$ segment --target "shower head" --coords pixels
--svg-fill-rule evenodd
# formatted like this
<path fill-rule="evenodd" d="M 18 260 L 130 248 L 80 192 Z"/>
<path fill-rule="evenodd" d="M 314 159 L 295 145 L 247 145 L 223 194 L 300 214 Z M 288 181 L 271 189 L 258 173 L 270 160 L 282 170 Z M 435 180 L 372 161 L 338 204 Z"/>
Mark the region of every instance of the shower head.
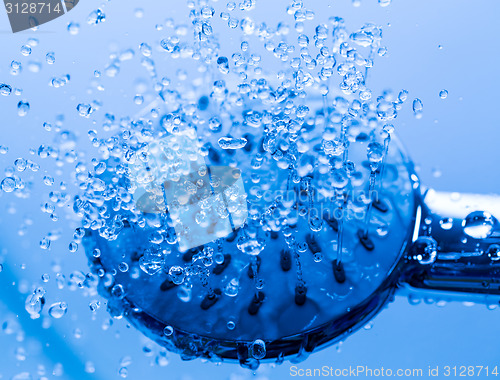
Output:
<path fill-rule="evenodd" d="M 104 223 L 89 222 L 84 244 L 94 272 L 100 277 L 100 292 L 108 298 L 111 314 L 125 316 L 141 331 L 185 359 L 201 358 L 238 360 L 242 365 L 253 368 L 262 360 L 302 359 L 315 350 L 342 339 L 369 321 L 391 298 L 397 288 L 449 291 L 473 295 L 499 294 L 496 244 L 496 218 L 480 212 L 458 219 L 446 218 L 430 210 L 424 201 L 418 178 L 390 127 L 376 128 L 360 124 L 344 126 L 335 110 L 319 110 L 300 125 L 272 123 L 272 115 L 253 109 L 243 112 L 244 126 L 230 130 L 235 134 L 216 139 L 201 128 L 175 128 L 177 115 L 170 113 L 156 134 L 145 141 L 137 140 L 127 160 L 109 159 L 106 172 L 98 179 L 103 186 L 100 195 L 106 209 Z M 267 128 L 252 128 L 250 122 L 257 117 Z M 209 124 L 215 122 L 207 109 Z M 77 208 L 87 208 L 82 200 Z"/>

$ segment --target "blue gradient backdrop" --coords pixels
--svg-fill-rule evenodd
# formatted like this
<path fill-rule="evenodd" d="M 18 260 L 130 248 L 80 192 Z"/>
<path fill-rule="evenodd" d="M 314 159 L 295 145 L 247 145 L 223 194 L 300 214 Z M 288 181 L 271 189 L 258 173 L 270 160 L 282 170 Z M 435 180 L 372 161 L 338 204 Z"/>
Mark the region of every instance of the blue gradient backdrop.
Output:
<path fill-rule="evenodd" d="M 419 121 L 413 117 L 410 104 L 406 104 L 395 122 L 397 133 L 417 165 L 423 183 L 440 190 L 483 193 L 500 192 L 500 157 L 498 147 L 500 135 L 499 97 L 500 79 L 498 72 L 500 49 L 497 26 L 500 13 L 500 1 L 493 0 L 396 0 L 388 7 L 380 7 L 375 0 L 361 0 L 361 7 L 354 7 L 349 0 L 315 1 L 307 0 L 305 5 L 316 12 L 314 23 L 325 22 L 329 16 L 343 16 L 350 31 L 372 21 L 384 27 L 383 43 L 388 49 L 388 55 L 377 60 L 367 82 L 376 94 L 387 88 L 397 91 L 403 88 L 409 90 L 409 99 L 420 97 L 424 104 L 424 116 Z M 71 240 L 73 221 L 52 224 L 40 210 L 43 193 L 24 200 L 2 192 L 0 198 L 0 256 L 5 269 L 0 275 L 0 370 L 0 379 L 9 379 L 18 373 L 31 372 L 35 379 L 38 364 L 45 365 L 49 379 L 56 363 L 62 363 L 65 371 L 61 378 L 84 379 L 81 369 L 86 361 L 93 362 L 96 372 L 86 377 L 97 379 L 119 379 L 120 360 L 129 355 L 133 363 L 127 366 L 129 379 L 290 379 L 290 363 L 286 362 L 280 366 L 262 366 L 255 377 L 248 371 L 233 365 L 218 366 L 200 361 L 183 362 L 175 355 L 169 355 L 169 363 L 165 368 L 150 364 L 156 357 L 145 352 L 144 347 L 156 348 L 123 320 L 116 320 L 107 331 L 100 328 L 109 318 L 103 306 L 92 320 L 88 306 L 89 298 L 82 297 L 80 291 L 55 291 L 53 265 L 59 265 L 64 273 L 87 269 L 83 252 L 68 254 L 67 243 Z M 136 48 L 144 39 L 161 39 L 162 33 L 153 27 L 168 17 L 185 17 L 187 9 L 183 0 L 146 1 L 113 0 L 105 4 L 106 22 L 96 27 L 86 25 L 87 15 L 102 4 L 94 0 L 81 1 L 71 13 L 42 27 L 36 32 L 11 33 L 6 13 L 0 10 L 0 81 L 24 89 L 22 96 L 0 97 L 0 144 L 9 146 L 9 153 L 0 157 L 0 171 L 19 157 L 30 157 L 28 150 L 54 138 L 42 128 L 43 121 L 54 121 L 54 114 L 72 113 L 79 102 L 114 94 L 113 102 L 123 107 L 132 106 L 132 92 L 119 80 L 109 81 L 106 93 L 89 95 L 89 79 L 95 69 L 102 69 L 108 61 L 108 49 Z M 404 297 L 397 298 L 373 320 L 373 328 L 355 333 L 340 346 L 334 346 L 313 355 L 297 367 L 313 368 L 325 365 L 341 368 L 363 365 L 373 368 L 422 368 L 426 374 L 428 366 L 463 365 L 500 366 L 500 310 L 488 311 L 484 305 L 465 306 L 461 304 L 411 306 Z M 64 299 L 69 305 L 67 316 L 42 329 L 39 321 L 31 321 L 24 309 L 24 301 L 32 283 L 39 281 L 41 273 L 51 273 L 51 279 L 47 285 L 49 303 Z M 276 23 L 279 18 L 291 20 L 285 13 L 286 1 L 259 0 L 253 14 L 254 20 Z M 26 69 L 27 61 L 37 59 L 43 61 L 47 51 L 56 51 L 57 63 L 37 74 Z M 49 230 L 61 228 L 62 237 L 54 243 L 49 254 L 40 250 L 37 243 Z M 86 142 L 87 121 L 68 117 L 64 128 L 73 130 Z M 47 87 L 49 77 L 56 75 L 71 74 L 71 83 L 61 89 Z M 30 36 L 40 40 L 31 57 L 22 57 L 20 48 Z M 23 119 L 17 116 L 16 105 L 20 98 L 30 99 L 31 113 Z M 22 61 L 26 68 L 21 75 L 14 77 L 9 74 L 10 62 L 15 59 Z M 80 33 L 73 37 L 65 28 L 70 20 L 81 23 Z M 24 236 L 18 234 L 19 227 L 27 214 L 34 220 Z M 16 360 L 16 350 L 20 347 L 26 348 L 26 360 Z M 56 169 L 51 163 L 43 161 L 42 171 L 55 173 Z M 144 8 L 144 18 L 134 17 L 134 8 Z M 440 99 L 438 92 L 443 89 L 450 91 L 447 100 Z M 16 324 L 21 323 L 25 335 L 22 342 Z M 81 339 L 74 338 L 74 328 L 82 330 Z M 64 179 L 70 173 L 63 170 L 56 180 Z M 134 76 L 134 72 L 124 69 L 121 76 Z M 437 168 L 443 173 L 439 178 L 432 174 Z"/>

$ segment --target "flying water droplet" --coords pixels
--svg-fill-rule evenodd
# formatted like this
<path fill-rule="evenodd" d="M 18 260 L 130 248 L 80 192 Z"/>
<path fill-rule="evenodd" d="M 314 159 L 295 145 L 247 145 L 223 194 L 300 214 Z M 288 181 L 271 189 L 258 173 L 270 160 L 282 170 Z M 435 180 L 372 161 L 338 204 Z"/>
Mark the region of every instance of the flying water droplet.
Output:
<path fill-rule="evenodd" d="M 140 52 L 146 57 L 150 57 L 152 54 L 152 50 L 151 46 L 146 43 L 141 43 L 139 47 Z"/>
<path fill-rule="evenodd" d="M 18 114 L 20 117 L 24 117 L 25 116 L 29 113 L 30 107 L 30 105 L 28 101 L 22 100 L 20 101 L 19 101 L 17 106 L 18 110 Z"/>
<path fill-rule="evenodd" d="M 371 163 L 376 164 L 380 163 L 382 161 L 384 153 L 384 149 L 383 145 L 377 142 L 372 142 L 368 144 L 367 155 L 368 158 Z"/>
<path fill-rule="evenodd" d="M 87 23 L 91 25 L 96 25 L 105 21 L 106 17 L 104 13 L 103 13 L 101 9 L 97 9 L 90 13 L 87 19 Z"/>
<path fill-rule="evenodd" d="M 125 291 L 122 285 L 120 284 L 116 284 L 118 285 L 114 285 L 111 290 L 111 295 L 116 298 L 120 299 L 124 298 L 125 294 Z"/>
<path fill-rule="evenodd" d="M 221 137 L 218 141 L 219 146 L 223 149 L 239 149 L 243 148 L 246 144 L 248 140 L 242 137 L 240 138 L 225 137 Z"/>
<path fill-rule="evenodd" d="M 398 95 L 398 100 L 401 102 L 405 102 L 407 99 L 408 95 L 408 91 L 406 90 L 401 90 L 399 94 Z"/>
<path fill-rule="evenodd" d="M 25 56 L 29 56 L 32 52 L 32 48 L 28 45 L 23 45 L 21 48 L 21 53 Z"/>
<path fill-rule="evenodd" d="M 70 22 L 67 27 L 68 32 L 72 35 L 75 35 L 79 33 L 80 27 L 79 23 L 74 22 Z"/>
<path fill-rule="evenodd" d="M 100 307 L 100 302 L 96 300 L 89 302 L 89 307 L 92 312 L 96 312 Z"/>
<path fill-rule="evenodd" d="M 71 241 L 73 242 L 70 242 L 68 248 L 71 253 L 73 253 L 77 251 L 78 249 L 78 245 L 75 241 Z"/>
<path fill-rule="evenodd" d="M 309 218 L 309 226 L 312 232 L 317 232 L 321 231 L 323 224 L 323 220 L 320 218 L 316 216 L 313 216 Z"/>
<path fill-rule="evenodd" d="M 39 244 L 40 248 L 46 250 L 50 247 L 51 241 L 47 237 L 43 237 L 45 238 L 42 238 Z"/>
<path fill-rule="evenodd" d="M 185 278 L 185 272 L 183 267 L 179 266 L 172 266 L 169 270 L 170 279 L 174 284 L 179 285 L 183 283 Z"/>
<path fill-rule="evenodd" d="M 85 104 L 81 103 L 77 106 L 77 110 L 80 116 L 84 117 L 88 117 L 89 115 L 93 113 L 94 110 L 90 104 Z"/>
<path fill-rule="evenodd" d="M 14 191 L 16 187 L 16 181 L 11 177 L 7 177 L 3 179 L 0 185 L 1 189 L 5 192 L 8 193 Z"/>
<path fill-rule="evenodd" d="M 0 85 L 0 95 L 7 96 L 9 96 L 12 92 L 12 87 L 6 84 L 2 83 Z"/>
<path fill-rule="evenodd" d="M 60 319 L 61 318 L 66 314 L 67 310 L 67 304 L 64 302 L 59 302 L 52 304 L 49 309 L 48 312 L 50 316 L 56 319 Z"/>
<path fill-rule="evenodd" d="M 150 249 L 146 249 L 143 255 L 140 259 L 139 264 L 140 262 L 140 267 L 146 274 L 151 275 L 158 273 L 161 269 L 164 263 L 164 259 L 163 255 L 160 250 Z M 100 256 L 100 250 L 99 253 Z"/>
<path fill-rule="evenodd" d="M 444 89 L 440 91 L 439 94 L 440 98 L 442 99 L 446 99 L 448 95 L 448 91 L 445 89 Z"/>
<path fill-rule="evenodd" d="M 56 60 L 55 55 L 55 53 L 53 52 L 48 52 L 46 55 L 46 62 L 49 64 L 54 64 Z"/>
<path fill-rule="evenodd" d="M 413 108 L 414 114 L 417 119 L 421 118 L 423 113 L 423 105 L 422 101 L 418 98 L 415 98 L 413 102 Z"/>
<path fill-rule="evenodd" d="M 28 296 L 25 302 L 25 310 L 29 313 L 31 318 L 34 319 L 39 318 L 42 310 L 45 303 L 45 299 L 44 297 L 45 293 L 45 289 L 41 287 L 37 287 L 31 295 Z"/>
<path fill-rule="evenodd" d="M 486 238 L 492 234 L 494 226 L 496 222 L 495 218 L 490 214 L 486 212 L 480 211 L 476 211 L 471 213 L 463 220 L 462 225 L 465 234 L 475 239 L 482 239 Z"/>
<path fill-rule="evenodd" d="M 143 104 L 144 100 L 144 97 L 141 95 L 136 95 L 134 98 L 134 103 L 138 105 L 139 105 Z"/>
<path fill-rule="evenodd" d="M 220 72 L 224 74 L 228 74 L 229 72 L 229 63 L 227 57 L 221 56 L 217 58 L 217 65 Z"/>

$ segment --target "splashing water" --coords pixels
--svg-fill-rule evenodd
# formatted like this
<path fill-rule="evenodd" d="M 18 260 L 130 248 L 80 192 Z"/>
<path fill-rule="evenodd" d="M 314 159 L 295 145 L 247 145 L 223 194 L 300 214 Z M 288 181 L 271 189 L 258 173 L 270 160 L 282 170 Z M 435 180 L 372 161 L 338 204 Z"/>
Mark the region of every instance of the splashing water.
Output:
<path fill-rule="evenodd" d="M 142 41 L 137 52 L 127 47 L 111 57 L 106 67 L 93 71 L 99 91 L 102 78 L 119 78 L 123 66 L 137 61 L 150 76 L 152 90 L 142 89 L 133 95 L 130 103 L 150 109 L 138 115 L 117 115 L 106 109 L 103 125 L 96 125 L 94 118 L 102 106 L 98 100 L 78 102 L 75 114 L 92 123 L 87 135 L 99 156 L 90 158 L 78 151 L 77 138 L 61 128 L 62 122 L 42 124 L 47 131 L 58 133 L 55 145 L 41 144 L 36 153 L 42 159 L 63 157 L 73 168 L 80 193 L 73 197 L 73 211 L 81 218 L 82 226 L 67 244 L 69 253 L 87 252 L 93 268 L 94 286 L 99 277 L 110 299 L 110 310 L 115 316 L 126 312 L 120 302 L 137 302 L 143 310 L 156 306 L 165 323 L 159 335 L 171 342 L 186 357 L 205 356 L 200 347 L 191 352 L 177 341 L 178 328 L 203 336 L 199 326 L 210 326 L 212 336 L 223 339 L 249 341 L 241 364 L 252 368 L 262 359 L 276 354 L 267 342 L 315 327 L 335 318 L 341 310 L 349 309 L 383 278 L 366 276 L 358 261 L 382 239 L 400 247 L 401 233 L 390 226 L 395 214 L 381 211 L 374 192 L 386 193 L 384 186 L 403 186 L 405 169 L 397 150 L 389 150 L 389 137 L 395 127 L 388 127 L 408 95 L 403 90 L 396 99 L 389 91 L 376 98 L 366 84 L 366 76 L 381 48 L 382 29 L 374 24 L 363 25 L 359 30 L 348 33 L 341 18 L 332 17 L 327 24 L 316 25 L 308 36 L 302 24 L 314 20 L 314 13 L 295 0 L 288 8 L 296 30 L 281 22 L 276 29 L 257 24 L 250 16 L 236 17 L 236 4 L 229 4 L 219 17 L 228 33 L 237 28 L 246 37 L 235 52 L 224 51 L 217 38 L 216 9 L 203 1 L 199 7 L 192 4 L 189 15 L 193 27 L 172 23 L 158 42 L 162 52 L 154 51 L 155 41 Z M 53 190 L 42 209 L 54 221 L 59 220 L 55 206 L 66 205 L 71 196 L 62 188 Z M 294 320 L 280 321 L 274 328 L 267 322 L 276 308 L 295 315 Z M 4 192 L 22 192 L 23 185 L 10 175 L 1 182 Z M 58 302 L 48 307 L 48 314 L 57 319 L 66 314 L 67 304 Z M 101 8 L 89 14 L 88 24 L 97 25 L 106 19 Z M 67 84 L 71 75 L 52 77 L 50 86 L 58 88 Z M 42 297 L 30 296 L 30 314 L 37 316 Z M 40 248 L 49 252 L 56 233 L 40 239 Z M 276 59 L 281 68 L 277 73 L 262 64 L 266 58 Z M 168 59 L 169 77 L 159 77 L 163 59 Z M 43 175 L 44 186 L 55 188 L 54 175 Z M 238 11 L 247 12 L 255 6 L 254 1 L 244 1 Z M 391 258 L 377 258 L 379 268 L 390 268 Z M 409 203 L 395 206 L 403 216 L 412 208 Z M 67 27 L 70 34 L 78 34 L 81 26 L 72 22 Z M 45 57 L 48 64 L 56 64 L 56 52 L 48 52 Z M 22 169 L 37 170 L 35 165 L 24 159 Z M 146 293 L 136 291 L 146 284 L 152 289 Z M 99 304 L 92 300 L 89 310 L 96 311 Z M 71 281 L 84 283 L 77 274 Z M 103 137 L 111 129 L 114 137 Z M 176 310 L 184 310 L 181 316 L 174 315 Z M 382 173 L 383 165 L 392 167 Z"/>
<path fill-rule="evenodd" d="M 48 174 L 41 179 L 50 193 L 41 210 L 54 222 L 59 221 L 58 211 L 69 205 L 82 222 L 66 246 L 71 254 L 87 253 L 93 273 L 72 273 L 69 279 L 58 276 L 57 285 L 92 289 L 90 296 L 94 298 L 99 281 L 113 317 L 129 316 L 148 336 L 187 359 L 203 356 L 215 360 L 225 356 L 238 359 L 243 366 L 254 369 L 263 358 L 282 358 L 290 353 L 277 351 L 272 342 L 323 327 L 356 306 L 379 286 L 397 258 L 380 252 L 398 252 L 406 238 L 407 219 L 414 207 L 405 159 L 391 140 L 395 122 L 409 92 L 374 94 L 365 80 L 377 57 L 385 55 L 381 27 L 370 23 L 349 34 L 342 18 L 334 17 L 306 32 L 304 24 L 313 23 L 314 13 L 297 0 L 286 8 L 294 28 L 283 21 L 276 28 L 255 22 L 249 15 L 256 2 L 228 3 L 221 13 L 205 1 L 189 3 L 190 27 L 170 21 L 158 30 L 158 38 L 117 52 L 104 67 L 96 68 L 92 78 L 98 91 L 105 91 L 104 81 L 125 81 L 122 71 L 135 64 L 148 75 L 126 101 L 136 109 L 119 114 L 97 101 L 79 97 L 69 114 L 42 124 L 46 131 L 57 134 L 53 144 L 41 144 L 33 153 L 40 159 L 72 166 L 76 195 Z M 40 165 L 22 158 L 1 182 L 1 191 L 21 197 L 29 191 L 20 174 L 39 171 Z M 77 136 L 64 128 L 64 116 L 87 125 L 87 135 L 95 152 L 82 152 Z M 468 237 L 485 236 L 491 223 L 486 215 L 471 215 L 463 227 Z M 26 299 L 25 308 L 33 319 L 43 313 L 46 294 L 38 289 Z M 230 51 L 216 38 L 221 33 L 241 34 L 237 49 Z M 62 318 L 69 308 L 65 302 L 56 302 L 45 311 L 54 319 Z M 40 248 L 46 253 L 61 234 L 54 230 L 40 238 Z M 426 262 L 436 259 L 432 243 L 426 240 L 419 261 Z M 87 23 L 96 27 L 107 18 L 100 8 L 89 15 Z M 56 89 L 70 82 L 70 74 L 52 77 L 50 85 Z M 23 100 L 18 103 L 18 116 L 27 116 L 31 104 Z M 412 105 L 415 116 L 422 117 L 423 102 L 416 98 Z M 66 29 L 73 35 L 80 33 L 80 24 L 71 22 Z M 47 64 L 57 66 L 55 51 L 45 55 Z M 12 86 L 0 83 L 0 95 L 9 96 Z M 100 302 L 93 299 L 87 305 L 93 314 L 100 308 Z M 11 72 L 21 73 L 21 63 L 12 61 Z M 21 53 L 28 57 L 34 44 L 22 46 Z M 489 256 L 496 261 L 499 250 L 492 246 Z M 237 349 L 217 342 L 241 342 Z M 270 58 L 280 67 L 263 64 Z M 380 6 L 389 6 L 390 0 L 379 0 Z M 447 229 L 449 221 L 442 221 L 441 228 Z M 126 363 L 119 372 L 126 377 Z M 311 351 L 317 342 L 308 342 Z M 201 337 L 212 337 L 211 344 Z"/>

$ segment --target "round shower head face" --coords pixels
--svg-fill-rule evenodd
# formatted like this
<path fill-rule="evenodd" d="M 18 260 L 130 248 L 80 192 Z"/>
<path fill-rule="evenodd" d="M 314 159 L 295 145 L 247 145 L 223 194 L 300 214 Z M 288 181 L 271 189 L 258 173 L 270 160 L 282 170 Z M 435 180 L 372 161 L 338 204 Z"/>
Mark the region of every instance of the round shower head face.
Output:
<path fill-rule="evenodd" d="M 147 335 L 186 358 L 202 356 L 238 359 L 242 362 L 287 356 L 310 350 L 339 338 L 371 317 L 385 301 L 394 282 L 393 274 L 413 229 L 417 182 L 406 158 L 387 128 L 381 130 L 359 123 L 344 127 L 340 115 L 330 111 L 325 119 L 323 110 L 304 118 L 301 124 L 272 122 L 278 115 L 255 111 L 244 112 L 238 125 L 236 116 L 232 121 L 231 135 L 221 136 L 212 132 L 222 120 L 207 114 L 206 123 L 194 129 L 176 113 L 165 115 L 159 128 L 144 138 L 128 139 L 130 154 L 110 160 L 93 195 L 102 202 L 105 212 L 90 212 L 98 203 L 77 206 L 86 217 L 84 223 L 88 228 L 84 244 L 95 271 L 101 278 L 102 293 L 109 298 L 111 313 L 124 315 Z"/>

